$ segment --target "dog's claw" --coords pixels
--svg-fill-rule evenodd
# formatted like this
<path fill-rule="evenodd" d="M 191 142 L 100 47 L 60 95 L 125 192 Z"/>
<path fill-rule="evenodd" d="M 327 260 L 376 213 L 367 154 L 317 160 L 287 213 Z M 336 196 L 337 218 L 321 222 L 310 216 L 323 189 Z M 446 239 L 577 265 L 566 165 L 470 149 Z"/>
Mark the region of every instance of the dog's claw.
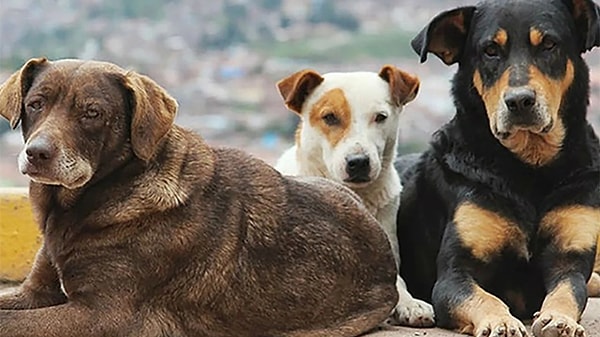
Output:
<path fill-rule="evenodd" d="M 478 337 L 527 337 L 528 335 L 524 325 L 518 320 L 511 316 L 501 316 L 499 317 L 491 318 L 479 323 L 475 330 L 474 335 Z"/>

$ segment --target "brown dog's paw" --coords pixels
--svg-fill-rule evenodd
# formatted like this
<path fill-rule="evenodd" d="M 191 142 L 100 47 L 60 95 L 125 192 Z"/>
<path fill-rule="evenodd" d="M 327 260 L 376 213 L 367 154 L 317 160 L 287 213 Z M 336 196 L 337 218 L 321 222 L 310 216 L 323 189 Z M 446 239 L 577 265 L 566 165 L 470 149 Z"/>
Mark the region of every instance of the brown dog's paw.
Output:
<path fill-rule="evenodd" d="M 535 337 L 584 337 L 586 336 L 584 328 L 573 319 L 562 314 L 549 312 L 545 312 L 543 313 L 536 313 L 534 317 L 534 321 L 532 325 L 532 330 Z"/>
<path fill-rule="evenodd" d="M 519 320 L 509 315 L 495 316 L 490 315 L 482 320 L 475 328 L 473 335 L 476 337 L 527 337 L 528 335 L 527 331 L 523 323 Z"/>

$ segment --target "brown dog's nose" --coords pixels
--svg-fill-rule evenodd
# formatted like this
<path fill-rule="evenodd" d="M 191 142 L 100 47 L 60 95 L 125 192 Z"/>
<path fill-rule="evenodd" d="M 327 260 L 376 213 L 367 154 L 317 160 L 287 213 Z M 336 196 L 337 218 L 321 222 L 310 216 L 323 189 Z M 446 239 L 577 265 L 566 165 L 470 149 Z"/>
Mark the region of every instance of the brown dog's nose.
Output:
<path fill-rule="evenodd" d="M 50 160 L 54 158 L 56 152 L 55 148 L 51 142 L 45 137 L 38 137 L 29 142 L 25 150 L 27 157 L 28 161 L 32 164 L 37 165 Z"/>
<path fill-rule="evenodd" d="M 511 114 L 520 115 L 529 114 L 532 112 L 536 102 L 536 96 L 534 91 L 528 88 L 515 88 L 507 92 L 504 96 L 504 100 L 506 105 L 511 113 Z"/>

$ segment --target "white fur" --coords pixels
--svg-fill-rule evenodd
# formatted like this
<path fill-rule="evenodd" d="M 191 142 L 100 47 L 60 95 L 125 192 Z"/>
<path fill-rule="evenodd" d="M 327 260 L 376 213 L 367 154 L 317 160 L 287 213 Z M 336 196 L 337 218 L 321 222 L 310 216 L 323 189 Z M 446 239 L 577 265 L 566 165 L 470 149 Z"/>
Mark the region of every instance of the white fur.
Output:
<path fill-rule="evenodd" d="M 400 114 L 403 107 L 392 105 L 389 84 L 376 73 L 370 72 L 352 72 L 350 73 L 330 73 L 322 75 L 324 79 L 322 83 L 316 87 L 303 104 L 301 115 L 303 121 L 299 136 L 299 143 L 284 152 L 274 167 L 283 174 L 292 175 L 321 176 L 344 184 L 356 192 L 379 222 L 389 239 L 398 267 L 400 262 L 398 242 L 396 234 L 396 218 L 402 186 L 398 175 L 393 165 L 396 152 Z M 329 91 L 337 88 L 342 89 L 351 111 L 351 124 L 344 138 L 333 147 L 321 130 L 310 125 L 309 116 L 314 105 Z M 434 321 L 433 308 L 427 303 L 413 298 L 407 290 L 404 281 L 398 276 L 397 285 L 399 296 L 399 302 L 392 316 L 398 323 L 413 326 L 431 326 Z M 348 178 L 345 168 L 347 155 L 365 154 L 370 158 L 371 168 L 369 175 L 371 182 L 356 184 L 344 181 Z M 380 112 L 388 116 L 384 123 L 375 123 L 374 118 Z"/>

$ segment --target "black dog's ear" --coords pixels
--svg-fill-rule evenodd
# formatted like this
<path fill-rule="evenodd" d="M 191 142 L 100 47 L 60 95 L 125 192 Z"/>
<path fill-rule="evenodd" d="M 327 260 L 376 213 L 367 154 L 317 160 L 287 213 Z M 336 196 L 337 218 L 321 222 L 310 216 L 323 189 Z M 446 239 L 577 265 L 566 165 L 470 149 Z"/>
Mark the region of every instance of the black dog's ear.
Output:
<path fill-rule="evenodd" d="M 411 45 L 415 52 L 420 55 L 420 61 L 425 62 L 427 58 L 427 53 L 430 52 L 438 56 L 445 64 L 450 65 L 458 61 L 463 51 L 468 33 L 471 20 L 476 7 L 472 6 L 462 7 L 443 12 L 432 19 L 430 23 L 411 41 Z"/>
<path fill-rule="evenodd" d="M 29 60 L 20 70 L 12 74 L 0 87 L 0 115 L 9 120 L 11 128 L 15 129 L 20 121 L 23 110 L 23 100 L 32 84 L 36 74 L 38 73 L 36 70 L 39 66 L 48 62 L 46 58 L 35 58 Z"/>
<path fill-rule="evenodd" d="M 176 100 L 172 97 L 161 87 L 149 77 L 131 71 L 125 74 L 124 85 L 131 92 L 133 101 L 133 113 L 131 125 L 131 141 L 133 150 L 136 156 L 147 163 L 154 155 L 161 141 L 172 127 L 178 107 Z"/>
<path fill-rule="evenodd" d="M 592 49 L 595 47 L 600 46 L 600 7 L 591 0 L 563 0 L 563 3 L 568 7 L 572 14 L 578 34 L 580 37 L 580 52 L 583 53 Z"/>

